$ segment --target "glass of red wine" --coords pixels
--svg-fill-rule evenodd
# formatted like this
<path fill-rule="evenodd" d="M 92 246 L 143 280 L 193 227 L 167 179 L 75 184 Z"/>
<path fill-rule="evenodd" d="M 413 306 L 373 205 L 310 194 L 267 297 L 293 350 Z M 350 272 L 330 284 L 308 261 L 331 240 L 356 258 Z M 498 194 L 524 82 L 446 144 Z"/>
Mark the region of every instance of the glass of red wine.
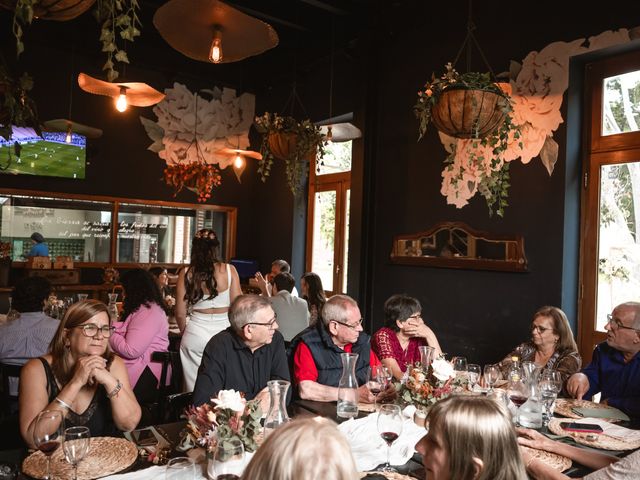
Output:
<path fill-rule="evenodd" d="M 377 397 L 382 390 L 381 375 L 379 371 L 382 366 L 378 365 L 370 368 L 370 372 L 369 377 L 367 384 L 368 389 L 374 397 L 374 408 L 376 405 Z"/>
<path fill-rule="evenodd" d="M 64 422 L 62 412 L 57 410 L 44 410 L 36 417 L 33 433 L 33 438 L 35 446 L 47 457 L 47 472 L 45 480 L 51 480 L 51 457 L 56 450 L 60 447 L 63 438 Z"/>
<path fill-rule="evenodd" d="M 403 419 L 400 407 L 394 404 L 385 404 L 382 405 L 378 414 L 377 425 L 378 431 L 383 439 L 387 444 L 387 459 L 386 463 L 381 470 L 388 472 L 395 472 L 396 470 L 390 466 L 390 454 L 391 446 L 398 438 L 402 432 L 403 426 Z"/>

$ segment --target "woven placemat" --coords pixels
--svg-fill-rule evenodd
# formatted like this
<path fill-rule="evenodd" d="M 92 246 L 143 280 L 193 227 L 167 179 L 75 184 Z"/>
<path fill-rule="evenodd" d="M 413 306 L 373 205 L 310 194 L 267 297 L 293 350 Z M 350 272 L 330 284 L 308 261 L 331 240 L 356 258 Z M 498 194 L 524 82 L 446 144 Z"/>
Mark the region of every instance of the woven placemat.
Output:
<path fill-rule="evenodd" d="M 596 434 L 590 434 L 582 432 L 572 432 L 564 430 L 561 425 L 569 422 L 562 419 L 552 418 L 547 428 L 553 433 L 558 435 L 569 436 L 577 443 L 582 445 L 609 450 L 630 450 L 640 448 L 640 440 L 632 441 L 627 441 L 604 434 L 606 433 Z"/>
<path fill-rule="evenodd" d="M 556 399 L 555 403 L 554 412 L 565 417 L 578 419 L 583 418 L 571 410 L 573 408 L 607 409 L 612 408 L 607 405 L 586 400 L 568 399 Z M 617 419 L 609 419 L 604 418 L 601 419 L 613 423 L 620 421 Z"/>
<path fill-rule="evenodd" d="M 525 450 L 527 453 L 541 462 L 544 463 L 552 468 L 561 472 L 571 467 L 572 461 L 567 457 L 553 453 L 542 450 L 535 449 L 524 446 L 520 446 L 520 448 Z"/>
<path fill-rule="evenodd" d="M 390 480 L 415 480 L 414 478 L 408 475 L 403 474 L 396 472 L 374 471 L 369 472 L 359 472 L 360 478 L 364 478 L 368 475 L 382 476 Z"/>
<path fill-rule="evenodd" d="M 88 480 L 98 478 L 122 471 L 134 463 L 138 455 L 138 451 L 135 445 L 123 438 L 103 437 L 91 438 L 90 449 L 86 457 L 78 465 L 78 480 Z M 53 453 L 51 460 L 51 475 L 57 480 L 69 480 L 73 478 L 73 467 L 65 459 L 62 446 Z M 47 459 L 45 455 L 38 451 L 27 457 L 23 462 L 22 471 L 29 476 L 40 479 L 46 477 Z"/>

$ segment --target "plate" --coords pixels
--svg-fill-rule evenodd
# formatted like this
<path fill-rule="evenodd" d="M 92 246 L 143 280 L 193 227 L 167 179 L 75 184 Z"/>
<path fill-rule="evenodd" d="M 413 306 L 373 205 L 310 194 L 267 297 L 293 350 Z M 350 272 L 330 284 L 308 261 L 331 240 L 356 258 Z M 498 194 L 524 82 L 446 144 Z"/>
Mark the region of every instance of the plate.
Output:
<path fill-rule="evenodd" d="M 580 419 L 584 417 L 572 411 L 572 408 L 607 409 L 612 408 L 606 405 L 585 400 L 569 399 L 562 399 L 558 398 L 555 402 L 554 413 L 570 418 Z M 613 423 L 621 421 L 617 419 L 609 419 L 603 418 L 602 420 Z"/>
<path fill-rule="evenodd" d="M 563 436 L 571 437 L 576 443 L 587 446 L 601 449 L 612 450 L 631 450 L 640 448 L 640 440 L 630 440 L 626 441 L 622 439 L 610 436 L 605 433 L 597 434 L 590 434 L 582 432 L 571 432 L 567 431 L 562 428 L 562 423 L 571 423 L 565 419 L 552 418 L 549 424 L 548 428 L 552 433 Z"/>
<path fill-rule="evenodd" d="M 134 463 L 138 455 L 138 451 L 134 443 L 122 438 L 108 437 L 93 437 L 90 442 L 90 449 L 88 455 L 78 464 L 78 480 L 88 480 L 114 474 L 127 468 Z M 40 479 L 46 478 L 47 457 L 39 451 L 28 456 L 23 462 L 22 471 L 29 476 Z M 71 480 L 73 476 L 73 467 L 65 459 L 62 446 L 54 452 L 51 458 L 51 475 L 57 480 Z"/>
<path fill-rule="evenodd" d="M 533 457 L 552 468 L 560 472 L 564 471 L 571 467 L 572 461 L 567 457 L 553 453 L 524 446 L 519 447 L 524 450 L 528 453 Z"/>

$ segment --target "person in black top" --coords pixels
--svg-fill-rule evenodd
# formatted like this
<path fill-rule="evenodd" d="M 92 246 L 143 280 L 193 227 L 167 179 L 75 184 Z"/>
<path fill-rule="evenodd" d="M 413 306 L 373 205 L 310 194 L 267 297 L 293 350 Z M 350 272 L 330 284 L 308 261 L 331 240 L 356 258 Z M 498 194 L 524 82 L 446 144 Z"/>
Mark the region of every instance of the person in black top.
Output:
<path fill-rule="evenodd" d="M 260 400 L 263 411 L 267 411 L 269 404 L 269 394 L 266 383 L 271 380 L 290 380 L 290 376 L 285 351 L 284 339 L 277 330 L 278 326 L 276 316 L 267 299 L 256 295 L 240 295 L 232 303 L 229 310 L 229 319 L 231 326 L 210 339 L 204 350 L 193 393 L 193 404 L 198 406 L 216 397 L 219 391 L 231 389 L 244 393 L 247 400 L 256 398 Z"/>

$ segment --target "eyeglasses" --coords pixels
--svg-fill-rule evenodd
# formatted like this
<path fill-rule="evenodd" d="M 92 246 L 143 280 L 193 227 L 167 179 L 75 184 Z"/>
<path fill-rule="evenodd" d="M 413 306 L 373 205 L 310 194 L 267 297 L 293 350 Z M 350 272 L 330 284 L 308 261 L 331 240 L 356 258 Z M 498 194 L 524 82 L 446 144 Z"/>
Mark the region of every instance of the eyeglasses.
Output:
<path fill-rule="evenodd" d="M 412 319 L 421 319 L 422 317 L 421 311 L 420 313 L 416 313 L 412 315 L 410 315 L 407 319 L 407 320 Z"/>
<path fill-rule="evenodd" d="M 115 330 L 115 327 L 106 325 L 102 327 L 98 327 L 98 326 L 92 323 L 87 324 L 79 325 L 75 328 L 80 328 L 84 336 L 92 338 L 97 335 L 98 331 L 100 331 L 104 337 L 109 338 Z"/>
<path fill-rule="evenodd" d="M 265 326 L 272 330 L 273 326 L 277 320 L 277 316 L 275 313 L 274 316 L 269 322 L 262 323 L 260 322 L 249 322 L 244 325 L 254 325 Z"/>
<path fill-rule="evenodd" d="M 357 323 L 352 325 L 345 322 L 343 322 L 336 320 L 329 320 L 342 325 L 355 330 L 356 329 L 360 326 L 361 326 L 363 322 L 363 318 L 360 318 Z"/>
<path fill-rule="evenodd" d="M 531 325 L 531 330 L 532 332 L 536 331 L 541 335 L 545 332 L 549 330 L 553 330 L 551 328 L 539 326 L 537 325 Z"/>
<path fill-rule="evenodd" d="M 619 318 L 614 318 L 612 314 L 607 314 L 608 325 L 609 324 L 611 328 L 611 330 L 626 329 L 633 330 L 637 332 L 638 332 L 638 329 L 631 327 L 623 325 Z"/>

